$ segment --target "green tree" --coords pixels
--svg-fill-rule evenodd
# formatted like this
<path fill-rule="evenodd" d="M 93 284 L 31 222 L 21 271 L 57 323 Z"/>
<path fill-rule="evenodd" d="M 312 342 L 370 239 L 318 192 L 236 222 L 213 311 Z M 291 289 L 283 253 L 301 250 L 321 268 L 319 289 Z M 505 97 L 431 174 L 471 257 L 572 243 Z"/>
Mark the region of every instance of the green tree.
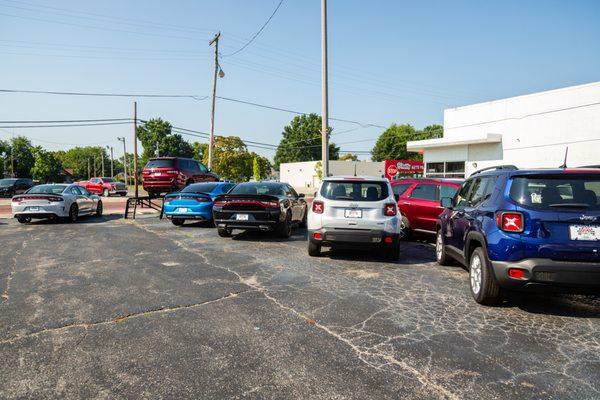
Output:
<path fill-rule="evenodd" d="M 253 177 L 255 181 L 257 181 L 261 180 L 260 168 L 259 166 L 258 159 L 257 157 L 253 157 Z"/>
<path fill-rule="evenodd" d="M 278 147 L 274 158 L 275 164 L 275 168 L 279 168 L 280 163 L 321 160 L 321 117 L 315 114 L 301 115 L 294 117 L 290 124 L 284 127 L 282 134 L 283 136 Z M 332 161 L 338 159 L 339 153 L 339 148 L 333 143 L 329 143 L 329 156 Z"/>
<path fill-rule="evenodd" d="M 414 127 L 408 124 L 399 125 L 393 124 L 381 134 L 371 152 L 373 161 L 383 161 L 387 159 L 399 159 L 422 160 L 422 155 L 417 153 L 408 152 L 405 144 L 409 141 L 439 138 L 443 137 L 443 127 L 440 125 L 430 125 L 421 130 L 417 131 Z"/>
<path fill-rule="evenodd" d="M 263 179 L 267 178 L 272 175 L 271 174 L 272 170 L 272 166 L 269 160 L 265 157 L 259 155 L 253 152 L 251 154 L 252 159 L 256 161 L 257 165 L 258 165 L 259 179 Z"/>
<path fill-rule="evenodd" d="M 4 141 L 0 140 L 0 177 L 1 179 L 4 175 L 4 164 L 7 157 L 9 157 L 10 147 L 8 143 Z"/>
<path fill-rule="evenodd" d="M 213 148 L 213 161 L 212 168 L 221 178 L 240 181 L 245 180 L 252 176 L 252 157 L 248 151 L 246 145 L 239 137 L 233 136 L 223 137 L 225 136 L 215 136 L 215 142 Z M 205 152 L 203 160 L 204 164 L 208 165 L 208 152 Z"/>
<path fill-rule="evenodd" d="M 18 136 L 11 139 L 8 146 L 8 153 L 5 158 L 4 170 L 8 171 L 12 171 L 11 162 L 14 162 L 14 175 L 17 177 L 31 177 L 31 169 L 35 163 L 33 152 L 33 147 L 30 141 L 26 137 Z"/>
<path fill-rule="evenodd" d="M 208 143 L 205 143 L 193 142 L 191 146 L 192 148 L 193 155 L 192 157 L 197 160 L 200 161 L 204 160 L 204 155 L 207 154 L 208 150 Z"/>
<path fill-rule="evenodd" d="M 54 153 L 46 151 L 39 146 L 38 146 L 33 149 L 35 161 L 31 171 L 33 178 L 42 182 L 62 182 L 64 177 L 62 165 L 58 157 Z"/>
<path fill-rule="evenodd" d="M 146 164 L 149 159 L 156 156 L 157 148 L 160 156 L 187 157 L 192 158 L 194 155 L 194 151 L 190 143 L 183 139 L 181 135 L 172 133 L 172 127 L 170 123 L 159 118 L 149 120 L 144 125 L 137 127 L 137 135 L 143 147 L 143 152 L 141 158 L 141 162 L 142 166 Z"/>
<path fill-rule="evenodd" d="M 88 161 L 89 163 L 89 172 L 90 176 L 98 176 L 102 174 L 102 158 L 104 158 L 105 172 L 110 170 L 110 160 L 106 155 L 105 148 L 101 146 L 88 146 L 84 147 L 77 147 L 64 151 L 55 152 L 55 156 L 59 159 L 64 169 L 73 169 L 73 179 L 76 180 L 88 179 Z"/>
<path fill-rule="evenodd" d="M 415 140 L 424 140 L 429 139 L 442 138 L 443 136 L 443 125 L 434 124 L 432 125 L 427 126 L 417 133 L 417 139 Z"/>
<path fill-rule="evenodd" d="M 339 160 L 344 161 L 358 161 L 358 156 L 355 154 L 348 153 L 344 154 L 339 157 Z"/>

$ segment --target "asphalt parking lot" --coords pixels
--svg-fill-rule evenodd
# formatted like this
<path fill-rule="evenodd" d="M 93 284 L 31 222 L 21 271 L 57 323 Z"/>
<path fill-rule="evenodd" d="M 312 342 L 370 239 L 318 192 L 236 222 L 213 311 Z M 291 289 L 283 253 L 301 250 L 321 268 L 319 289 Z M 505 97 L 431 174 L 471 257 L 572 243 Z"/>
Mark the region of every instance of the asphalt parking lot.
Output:
<path fill-rule="evenodd" d="M 3 254 L 0 265 L 0 398 L 341 398 L 558 399 L 600 399 L 600 298 L 592 296 L 513 296 L 503 307 L 488 308 L 477 305 L 469 296 L 466 271 L 457 266 L 441 267 L 434 263 L 433 246 L 420 242 L 402 243 L 402 257 L 395 263 L 384 262 L 371 254 L 344 252 L 320 258 L 308 258 L 304 233 L 297 231 L 287 242 L 264 235 L 243 234 L 231 239 L 218 238 L 215 229 L 193 224 L 178 228 L 148 215 L 133 222 L 109 214 L 101 219 L 83 219 L 76 224 L 42 222 L 23 226 L 10 219 L 0 219 L 0 239 Z"/>

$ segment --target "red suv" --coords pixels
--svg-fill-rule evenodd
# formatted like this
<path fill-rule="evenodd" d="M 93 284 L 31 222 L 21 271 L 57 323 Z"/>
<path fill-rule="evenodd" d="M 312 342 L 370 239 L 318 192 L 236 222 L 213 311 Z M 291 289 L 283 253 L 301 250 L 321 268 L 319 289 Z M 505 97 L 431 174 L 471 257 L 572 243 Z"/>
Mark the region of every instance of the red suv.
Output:
<path fill-rule="evenodd" d="M 412 179 L 409 178 L 396 180 L 391 182 L 393 192 L 403 217 L 404 229 L 402 233 L 404 238 L 408 237 L 413 231 L 417 231 L 435 234 L 436 230 L 436 221 L 444 209 L 440 205 L 440 199 L 448 197 L 453 198 L 455 194 L 461 186 L 462 181 L 460 180 L 418 178 Z"/>
<path fill-rule="evenodd" d="M 211 171 L 204 165 L 198 161 L 192 159 L 175 157 L 162 157 L 150 159 L 143 169 L 142 178 L 143 187 L 150 197 L 155 197 L 162 193 L 177 191 L 192 183 L 201 182 L 214 182 L 219 181 L 218 175 Z"/>

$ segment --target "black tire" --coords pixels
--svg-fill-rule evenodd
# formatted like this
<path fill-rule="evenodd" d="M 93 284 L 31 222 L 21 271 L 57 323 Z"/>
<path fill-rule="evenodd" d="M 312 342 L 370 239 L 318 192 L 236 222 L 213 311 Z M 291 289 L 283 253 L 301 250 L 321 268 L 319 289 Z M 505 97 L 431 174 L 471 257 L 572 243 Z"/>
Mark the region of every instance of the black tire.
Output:
<path fill-rule="evenodd" d="M 124 197 L 128 194 L 126 193 L 120 193 L 121 198 L 122 197 Z"/>
<path fill-rule="evenodd" d="M 184 225 L 185 221 L 184 219 L 178 218 L 172 218 L 171 220 L 172 224 L 176 226 L 180 226 Z"/>
<path fill-rule="evenodd" d="M 218 228 L 218 235 L 221 237 L 231 237 L 232 235 L 232 231 L 231 229 L 223 228 Z"/>
<path fill-rule="evenodd" d="M 103 205 L 102 201 L 99 201 L 97 207 L 95 215 L 98 217 L 101 217 L 103 214 Z"/>
<path fill-rule="evenodd" d="M 291 235 L 292 226 L 291 219 L 291 213 L 288 212 L 284 221 L 279 224 L 276 231 L 277 235 L 278 236 L 282 238 L 289 238 Z"/>
<path fill-rule="evenodd" d="M 157 197 L 157 193 L 150 191 L 148 191 L 148 195 L 149 199 L 153 199 Z"/>
<path fill-rule="evenodd" d="M 109 197 L 110 195 L 109 190 L 105 188 L 102 193 L 102 196 L 105 197 Z"/>
<path fill-rule="evenodd" d="M 186 181 L 185 187 L 186 185 L 186 187 L 194 183 L 194 181 L 190 179 L 191 180 Z"/>
<path fill-rule="evenodd" d="M 490 263 L 487 258 L 482 247 L 477 247 L 473 252 L 470 258 L 469 267 L 469 279 L 471 294 L 477 303 L 490 306 L 497 305 L 501 302 L 501 290 L 494 276 Z"/>
<path fill-rule="evenodd" d="M 446 266 L 452 264 L 452 259 L 448 255 L 445 248 L 445 243 L 443 234 L 441 229 L 438 229 L 436 235 L 436 260 L 439 265 Z"/>
<path fill-rule="evenodd" d="M 314 257 L 319 257 L 321 254 L 321 245 L 313 242 L 309 240 L 308 243 L 308 252 L 309 256 Z"/>
<path fill-rule="evenodd" d="M 69 210 L 69 217 L 68 215 L 69 222 L 73 223 L 77 222 L 78 216 L 78 208 L 77 204 L 72 204 Z"/>
<path fill-rule="evenodd" d="M 400 251 L 399 250 L 399 246 L 397 242 L 394 243 L 390 245 L 386 245 L 383 250 L 383 254 L 385 259 L 389 261 L 396 261 L 398 260 Z"/>
<path fill-rule="evenodd" d="M 412 236 L 412 230 L 408 221 L 405 217 L 402 217 L 402 220 L 403 226 L 400 231 L 400 240 L 409 240 Z"/>
<path fill-rule="evenodd" d="M 17 216 L 17 218 L 16 218 L 19 223 L 23 224 L 31 222 L 31 218 L 30 217 L 22 216 Z"/>

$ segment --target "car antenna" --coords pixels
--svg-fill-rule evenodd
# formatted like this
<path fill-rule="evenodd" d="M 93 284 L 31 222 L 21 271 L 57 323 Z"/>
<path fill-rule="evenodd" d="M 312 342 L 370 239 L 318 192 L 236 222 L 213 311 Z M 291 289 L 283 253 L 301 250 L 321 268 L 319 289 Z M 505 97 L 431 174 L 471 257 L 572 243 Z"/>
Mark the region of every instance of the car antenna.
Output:
<path fill-rule="evenodd" d="M 355 161 L 354 166 L 354 177 L 358 176 L 357 175 L 357 165 Z"/>
<path fill-rule="evenodd" d="M 568 146 L 567 146 L 565 151 L 565 155 L 564 162 L 560 167 L 560 168 L 565 169 L 567 168 L 567 162 L 568 150 Z"/>

